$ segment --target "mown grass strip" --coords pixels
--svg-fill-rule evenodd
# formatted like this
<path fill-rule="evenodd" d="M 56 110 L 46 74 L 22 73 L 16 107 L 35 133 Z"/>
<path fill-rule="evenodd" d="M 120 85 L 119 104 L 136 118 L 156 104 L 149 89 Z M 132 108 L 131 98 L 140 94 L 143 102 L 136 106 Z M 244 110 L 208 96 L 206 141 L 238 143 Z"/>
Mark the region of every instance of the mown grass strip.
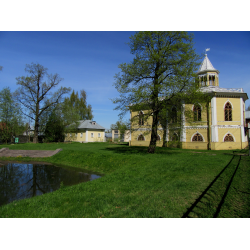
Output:
<path fill-rule="evenodd" d="M 196 200 L 188 210 L 187 210 L 182 217 L 183 218 L 190 217 L 190 214 L 191 212 L 194 213 L 194 208 L 197 208 L 198 203 L 203 199 L 205 195 L 210 195 L 211 197 L 211 194 L 208 194 L 208 192 L 215 183 L 225 170 L 226 170 L 233 160 L 235 156 L 233 156 L 229 162 L 215 178 L 206 188 L 202 193 Z M 196 212 L 197 215 L 200 212 Z"/>
<path fill-rule="evenodd" d="M 130 217 L 135 218 L 140 217 L 147 218 L 151 217 L 156 218 L 174 218 L 181 217 L 230 161 L 233 156 L 223 151 L 201 151 L 161 148 L 157 148 L 155 155 L 147 154 L 147 148 L 143 147 L 129 147 L 126 145 L 117 145 L 106 143 L 95 143 L 81 144 L 77 143 L 67 144 L 28 144 L 9 146 L 13 149 L 19 147 L 19 149 L 50 149 L 63 148 L 63 151 L 49 158 L 33 159 L 24 159 L 25 161 L 34 160 L 48 161 L 54 164 L 65 164 L 106 174 L 101 178 L 87 183 L 83 183 L 69 187 L 65 187 L 55 192 L 32 198 L 19 201 L 0 207 L 0 217 L 80 217 L 89 218 L 108 217 L 115 218 Z M 221 213 L 225 204 L 224 204 L 219 215 L 222 217 Z"/>
<path fill-rule="evenodd" d="M 250 163 L 250 157 L 248 156 L 242 156 L 241 159 L 238 169 L 234 177 L 230 188 L 219 213 L 217 217 L 224 218 L 249 218 L 250 216 L 250 167 L 249 169 Z"/>

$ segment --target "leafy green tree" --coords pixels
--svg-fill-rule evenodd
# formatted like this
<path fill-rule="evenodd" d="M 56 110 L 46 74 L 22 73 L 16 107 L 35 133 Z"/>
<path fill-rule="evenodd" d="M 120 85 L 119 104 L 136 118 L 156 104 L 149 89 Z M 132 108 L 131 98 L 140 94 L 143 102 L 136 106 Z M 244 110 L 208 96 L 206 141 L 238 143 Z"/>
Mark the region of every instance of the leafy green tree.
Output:
<path fill-rule="evenodd" d="M 73 123 L 76 125 L 79 120 L 91 120 L 93 119 L 92 108 L 90 104 L 87 104 L 87 96 L 85 91 L 81 89 L 80 94 L 79 94 L 73 90 L 70 96 L 65 98 L 61 106 L 62 114 L 65 125 L 69 125 Z"/>
<path fill-rule="evenodd" d="M 11 134 L 11 130 L 7 124 L 3 122 L 1 122 L 0 125 L 0 136 L 1 140 L 7 144 L 8 141 L 10 140 L 12 132 Z"/>
<path fill-rule="evenodd" d="M 148 153 L 154 153 L 157 139 L 157 128 L 159 117 L 159 113 L 167 107 L 172 99 L 178 96 L 181 100 L 181 97 L 195 91 L 198 87 L 195 83 L 195 72 L 199 64 L 198 61 L 200 58 L 194 51 L 192 42 L 193 36 L 185 32 L 138 32 L 132 36 L 131 35 L 129 44 L 131 49 L 131 53 L 136 55 L 131 63 L 124 63 L 119 65 L 121 72 L 115 75 L 115 81 L 114 85 L 120 94 L 120 97 L 113 100 L 114 104 L 118 104 L 115 109 L 121 111 L 120 115 L 121 117 L 128 111 L 127 107 L 130 106 L 131 109 L 138 110 L 147 109 L 149 113 L 145 114 L 145 119 L 152 115 L 151 138 Z"/>
<path fill-rule="evenodd" d="M 17 99 L 23 107 L 23 114 L 34 120 L 35 124 L 34 131 L 34 137 L 33 142 L 38 144 L 38 134 L 40 123 L 40 119 L 43 113 L 48 109 L 52 107 L 56 106 L 61 99 L 63 95 L 69 93 L 70 88 L 62 87 L 55 92 L 51 94 L 51 90 L 59 85 L 62 80 L 58 74 L 51 75 L 47 73 L 48 69 L 39 64 L 31 64 L 26 66 L 25 71 L 28 72 L 29 76 L 16 77 L 17 85 L 21 86 L 16 90 L 15 95 Z M 45 77 L 47 79 L 44 81 Z"/>
<path fill-rule="evenodd" d="M 46 141 L 51 142 L 62 142 L 64 141 L 65 127 L 62 119 L 60 115 L 56 110 L 53 110 L 50 115 L 48 121 L 46 125 L 45 132 L 45 137 Z"/>
<path fill-rule="evenodd" d="M 39 132 L 43 134 L 45 133 L 45 130 L 50 117 L 52 112 L 56 112 L 56 114 L 61 116 L 60 108 L 60 104 L 62 103 L 59 103 L 55 106 L 51 106 L 42 113 L 40 117 L 39 124 Z"/>
<path fill-rule="evenodd" d="M 13 136 L 17 136 L 18 135 L 24 131 L 24 125 L 22 120 L 22 116 L 20 110 L 20 106 L 14 99 L 9 87 L 7 87 L 0 91 L 0 121 L 2 124 L 2 129 L 1 134 L 3 139 L 4 136 L 6 142 L 11 140 Z"/>

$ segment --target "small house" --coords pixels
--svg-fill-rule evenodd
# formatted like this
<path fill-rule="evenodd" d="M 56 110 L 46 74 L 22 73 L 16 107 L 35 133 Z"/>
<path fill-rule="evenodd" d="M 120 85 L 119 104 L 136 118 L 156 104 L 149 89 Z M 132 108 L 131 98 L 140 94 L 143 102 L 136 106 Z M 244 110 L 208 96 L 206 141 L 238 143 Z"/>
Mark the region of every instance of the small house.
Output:
<path fill-rule="evenodd" d="M 70 132 L 66 133 L 65 136 L 65 141 L 72 141 L 84 143 L 91 142 L 104 142 L 105 140 L 105 128 L 100 125 L 95 121 L 89 120 L 80 120 L 77 124 L 75 128 L 74 127 L 73 125 L 69 125 L 71 126 Z"/>

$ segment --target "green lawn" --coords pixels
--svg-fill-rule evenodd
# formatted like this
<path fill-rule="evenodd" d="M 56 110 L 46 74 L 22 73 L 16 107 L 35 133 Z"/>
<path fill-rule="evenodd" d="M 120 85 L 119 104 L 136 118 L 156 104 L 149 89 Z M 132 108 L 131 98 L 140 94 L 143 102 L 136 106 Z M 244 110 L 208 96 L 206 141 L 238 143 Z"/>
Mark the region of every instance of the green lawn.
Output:
<path fill-rule="evenodd" d="M 0 217 L 110 217 L 147 217 L 162 218 L 197 217 L 250 217 L 250 172 L 249 168 L 250 156 L 233 156 L 233 151 L 204 151 L 161 148 L 157 148 L 155 154 L 147 154 L 147 147 L 130 147 L 124 144 L 94 143 L 83 144 L 77 143 L 66 144 L 62 143 L 45 144 L 24 144 L 3 146 L 12 149 L 25 149 L 54 150 L 58 148 L 63 148 L 61 152 L 49 158 L 19 158 L 19 161 L 43 161 L 77 167 L 105 174 L 105 176 L 90 182 L 84 183 L 69 187 L 64 187 L 54 192 L 28 199 L 22 200 L 0 207 Z M 15 158 L 0 158 L 0 160 L 15 160 Z"/>

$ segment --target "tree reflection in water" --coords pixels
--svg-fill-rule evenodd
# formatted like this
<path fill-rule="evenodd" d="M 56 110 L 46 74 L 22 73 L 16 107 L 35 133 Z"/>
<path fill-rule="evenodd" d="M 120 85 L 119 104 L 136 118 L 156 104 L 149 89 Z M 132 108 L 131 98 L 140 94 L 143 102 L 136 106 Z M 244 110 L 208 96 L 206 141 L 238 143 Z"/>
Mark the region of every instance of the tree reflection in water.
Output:
<path fill-rule="evenodd" d="M 102 176 L 89 172 L 85 173 L 81 172 L 82 170 L 70 168 L 60 167 L 52 165 L 36 164 L 12 163 L 5 163 L 7 164 L 0 163 L 0 205 L 6 204 L 16 200 L 32 197 L 46 193 L 54 191 L 60 188 L 61 181 L 65 186 L 69 186 L 77 184 L 81 182 L 86 182 L 100 177 Z"/>

